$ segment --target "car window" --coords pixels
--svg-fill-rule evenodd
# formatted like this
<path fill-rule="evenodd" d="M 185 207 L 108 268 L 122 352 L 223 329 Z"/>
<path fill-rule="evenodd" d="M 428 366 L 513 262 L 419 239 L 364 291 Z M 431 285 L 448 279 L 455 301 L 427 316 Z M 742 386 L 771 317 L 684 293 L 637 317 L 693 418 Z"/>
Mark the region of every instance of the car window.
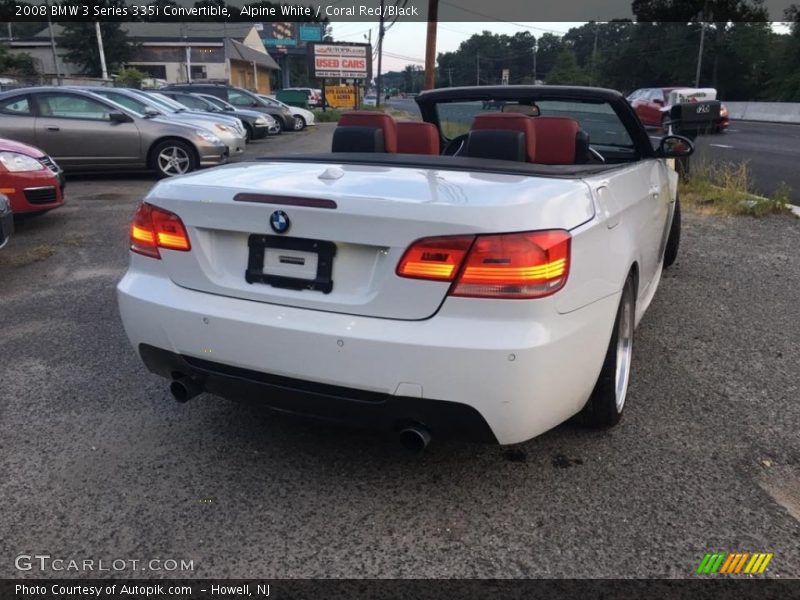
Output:
<path fill-rule="evenodd" d="M 86 97 L 64 93 L 47 93 L 36 96 L 40 114 L 44 116 L 105 121 L 109 121 L 112 108 L 98 101 Z"/>
<path fill-rule="evenodd" d="M 112 92 L 98 91 L 97 94 L 114 102 L 130 110 L 134 111 L 138 114 L 144 114 L 147 106 L 145 103 L 126 95 Z"/>
<path fill-rule="evenodd" d="M 27 96 L 17 96 L 5 100 L 0 103 L 0 112 L 11 115 L 24 116 L 31 116 L 32 114 L 31 107 Z"/>
<path fill-rule="evenodd" d="M 236 90 L 228 90 L 228 101 L 235 106 L 247 107 L 251 107 L 255 105 L 254 99 L 250 96 Z"/>
<path fill-rule="evenodd" d="M 658 100 L 663 101 L 664 99 L 664 95 L 663 90 L 659 89 L 654 89 L 650 91 L 649 100 L 651 101 Z"/>
<path fill-rule="evenodd" d="M 220 108 L 225 108 L 230 105 L 222 100 L 214 96 L 204 94 L 202 97 L 210 103 Z"/>

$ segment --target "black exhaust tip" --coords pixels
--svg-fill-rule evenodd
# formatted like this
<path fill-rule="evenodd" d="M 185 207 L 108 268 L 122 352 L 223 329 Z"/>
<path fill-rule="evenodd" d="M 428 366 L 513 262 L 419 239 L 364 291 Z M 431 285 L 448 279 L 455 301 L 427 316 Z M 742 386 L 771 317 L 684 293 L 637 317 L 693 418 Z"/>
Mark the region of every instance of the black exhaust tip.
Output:
<path fill-rule="evenodd" d="M 180 403 L 184 403 L 200 394 L 202 392 L 202 388 L 190 378 L 183 376 L 178 376 L 169 385 L 170 392 L 175 400 Z"/>
<path fill-rule="evenodd" d="M 404 448 L 413 453 L 417 453 L 421 452 L 427 447 L 431 440 L 431 435 L 428 429 L 421 425 L 414 425 L 403 428 L 400 432 L 400 441 Z"/>

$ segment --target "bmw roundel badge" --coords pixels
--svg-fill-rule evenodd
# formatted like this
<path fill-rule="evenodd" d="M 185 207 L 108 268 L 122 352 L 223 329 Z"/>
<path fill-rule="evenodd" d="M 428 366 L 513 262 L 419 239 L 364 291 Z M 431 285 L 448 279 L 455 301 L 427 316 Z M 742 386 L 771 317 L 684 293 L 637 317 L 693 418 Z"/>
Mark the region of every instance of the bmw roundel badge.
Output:
<path fill-rule="evenodd" d="M 287 214 L 283 210 L 278 210 L 273 212 L 270 218 L 270 225 L 274 232 L 281 234 L 285 233 L 289 230 L 291 223 Z"/>

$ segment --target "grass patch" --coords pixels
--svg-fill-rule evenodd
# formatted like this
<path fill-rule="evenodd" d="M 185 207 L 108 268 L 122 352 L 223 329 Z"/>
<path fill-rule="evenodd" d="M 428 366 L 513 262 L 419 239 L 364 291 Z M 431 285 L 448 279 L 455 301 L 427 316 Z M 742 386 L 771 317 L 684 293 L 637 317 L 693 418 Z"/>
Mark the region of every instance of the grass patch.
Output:
<path fill-rule="evenodd" d="M 693 164 L 690 173 L 681 179 L 679 189 L 681 201 L 684 205 L 693 206 L 704 212 L 716 214 L 760 216 L 779 213 L 790 213 L 789 200 L 791 189 L 784 183 L 769 197 L 760 196 L 754 192 L 748 164 L 746 161 L 741 163 L 720 163 L 716 164 L 704 163 Z"/>
<path fill-rule="evenodd" d="M 338 122 L 341 116 L 341 112 L 337 109 L 330 108 L 323 111 L 319 110 L 315 112 L 315 120 L 322 123 L 329 122 Z"/>

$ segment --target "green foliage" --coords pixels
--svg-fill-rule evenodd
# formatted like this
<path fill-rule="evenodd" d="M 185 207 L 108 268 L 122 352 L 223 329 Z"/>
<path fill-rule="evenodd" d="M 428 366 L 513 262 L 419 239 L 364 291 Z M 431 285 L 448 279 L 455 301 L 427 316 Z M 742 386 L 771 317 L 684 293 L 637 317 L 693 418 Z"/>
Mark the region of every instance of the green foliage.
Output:
<path fill-rule="evenodd" d="M 140 89 L 144 78 L 147 75 L 135 68 L 129 67 L 120 69 L 117 74 L 116 84 L 122 87 Z"/>
<path fill-rule="evenodd" d="M 0 44 L 0 74 L 11 77 L 28 77 L 38 75 L 33 57 L 27 53 L 19 54 L 11 54 L 7 46 Z"/>
<path fill-rule="evenodd" d="M 337 109 L 328 109 L 324 111 L 318 110 L 314 112 L 316 121 L 321 123 L 330 122 L 338 122 L 341 117 L 341 112 Z"/>
<path fill-rule="evenodd" d="M 579 66 L 574 52 L 568 49 L 564 49 L 558 56 L 553 67 L 548 74 L 548 84 L 572 85 L 588 85 L 590 77 L 583 68 Z"/>
<path fill-rule="evenodd" d="M 65 60 L 78 66 L 85 75 L 96 77 L 100 77 L 102 73 L 94 22 L 68 22 L 63 24 L 63 39 L 60 45 L 66 49 Z M 133 46 L 127 38 L 126 32 L 122 30 L 119 22 L 109 21 L 101 21 L 100 25 L 107 69 L 110 73 L 129 61 L 132 54 Z M 89 5 L 91 11 L 95 5 L 106 9 L 125 6 L 124 0 L 66 0 L 63 4 L 84 6 Z"/>
<path fill-rule="evenodd" d="M 775 193 L 768 198 L 754 194 L 748 162 L 712 164 L 702 162 L 692 166 L 691 172 L 681 180 L 679 191 L 682 202 L 686 205 L 695 207 L 703 211 L 718 214 L 746 215 L 760 217 L 769 214 L 789 212 L 788 206 L 791 190 L 785 183 L 781 183 Z"/>

